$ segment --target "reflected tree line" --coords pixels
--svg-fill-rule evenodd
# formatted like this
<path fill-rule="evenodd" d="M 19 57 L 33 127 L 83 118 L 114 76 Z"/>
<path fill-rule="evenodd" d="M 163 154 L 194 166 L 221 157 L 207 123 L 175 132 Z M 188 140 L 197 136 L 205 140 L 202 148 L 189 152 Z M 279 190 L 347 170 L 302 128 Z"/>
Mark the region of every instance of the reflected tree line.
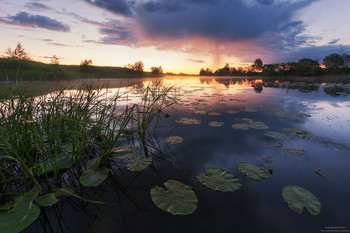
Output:
<path fill-rule="evenodd" d="M 201 68 L 199 75 L 204 76 L 252 76 L 256 75 L 271 76 L 311 76 L 334 75 L 341 75 L 350 74 L 350 55 L 346 54 L 341 55 L 336 53 L 332 53 L 324 58 L 321 65 L 318 60 L 316 60 L 305 58 L 301 59 L 297 62 L 278 63 L 270 64 L 263 64 L 263 61 L 259 58 L 256 59 L 253 64 L 247 67 L 240 67 L 236 68 L 234 67 L 230 67 L 228 63 L 222 68 L 218 69 L 214 71 L 208 68 L 207 69 Z"/>

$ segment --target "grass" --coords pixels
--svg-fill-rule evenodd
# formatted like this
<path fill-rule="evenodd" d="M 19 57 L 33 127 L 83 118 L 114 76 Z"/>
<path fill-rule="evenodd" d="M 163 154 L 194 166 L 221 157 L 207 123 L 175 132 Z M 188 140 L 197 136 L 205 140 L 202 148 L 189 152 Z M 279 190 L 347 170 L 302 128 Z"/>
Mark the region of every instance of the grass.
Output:
<path fill-rule="evenodd" d="M 79 65 L 58 65 L 46 64 L 38 62 L 32 61 L 22 60 L 6 58 L 0 58 L 0 81 L 17 81 L 24 81 L 47 80 L 45 81 L 54 80 L 62 80 L 85 79 L 111 78 L 120 77 L 129 77 L 152 76 L 151 73 L 145 72 L 135 72 L 131 69 L 120 67 L 111 67 L 93 66 L 89 66 L 85 69 L 82 70 Z"/>

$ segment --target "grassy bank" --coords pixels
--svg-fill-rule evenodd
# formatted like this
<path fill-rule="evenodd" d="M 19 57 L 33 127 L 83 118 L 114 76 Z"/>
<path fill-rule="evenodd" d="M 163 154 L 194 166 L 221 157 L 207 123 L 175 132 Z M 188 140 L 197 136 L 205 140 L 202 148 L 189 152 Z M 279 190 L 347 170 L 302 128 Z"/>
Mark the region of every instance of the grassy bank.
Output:
<path fill-rule="evenodd" d="M 130 77 L 151 76 L 151 73 L 147 72 L 136 72 L 130 69 L 121 67 L 109 67 L 93 66 L 89 66 L 84 69 L 77 65 L 58 65 L 46 64 L 38 62 L 32 61 L 4 58 L 0 58 L 0 81 L 20 81 L 49 80 L 86 79 L 112 78 L 119 77 Z"/>

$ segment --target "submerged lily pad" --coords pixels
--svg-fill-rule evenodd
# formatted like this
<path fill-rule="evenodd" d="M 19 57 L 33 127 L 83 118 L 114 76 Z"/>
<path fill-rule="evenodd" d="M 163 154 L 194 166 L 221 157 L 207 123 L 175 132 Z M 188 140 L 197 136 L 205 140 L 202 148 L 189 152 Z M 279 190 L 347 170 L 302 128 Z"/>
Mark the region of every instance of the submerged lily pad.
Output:
<path fill-rule="evenodd" d="M 37 188 L 33 188 L 33 189 L 26 193 L 21 197 L 16 200 L 13 207 L 9 210 L 5 211 L 0 211 L 0 233 L 17 233 L 22 231 L 32 224 L 40 215 L 40 211 L 39 207 L 35 204 L 33 202 L 35 198 L 39 193 L 39 191 Z"/>
<path fill-rule="evenodd" d="M 235 177 L 231 174 L 224 170 L 212 168 L 205 168 L 205 170 L 208 175 L 200 174 L 195 177 L 199 180 L 199 182 L 211 189 L 224 192 L 233 192 L 240 188 L 241 186 L 239 179 Z"/>
<path fill-rule="evenodd" d="M 265 133 L 264 134 L 264 135 L 272 138 L 279 139 L 290 139 L 290 136 L 286 134 L 281 133 L 273 131 L 269 131 Z"/>
<path fill-rule="evenodd" d="M 152 157 L 147 158 L 143 158 L 140 156 L 134 158 L 133 159 L 129 160 L 126 166 L 128 170 L 135 172 L 136 171 L 140 171 L 145 169 L 152 164 Z"/>
<path fill-rule="evenodd" d="M 290 154 L 297 155 L 301 155 L 305 153 L 306 151 L 303 149 L 299 150 L 301 149 L 284 148 L 282 148 L 283 151 Z"/>
<path fill-rule="evenodd" d="M 268 178 L 268 176 L 267 172 L 263 169 L 255 165 L 248 163 L 240 163 L 238 166 L 239 171 L 250 178 L 257 180 L 266 179 Z"/>
<path fill-rule="evenodd" d="M 169 144 L 174 144 L 172 145 L 176 144 L 180 144 L 183 140 L 183 138 L 179 136 L 170 136 L 172 137 L 168 137 L 164 139 L 165 142 Z"/>
<path fill-rule="evenodd" d="M 239 110 L 246 112 L 258 112 L 258 109 L 256 107 L 246 106 L 244 107 L 243 107 Z"/>
<path fill-rule="evenodd" d="M 283 130 L 290 133 L 292 136 L 300 139 L 312 139 L 312 137 L 308 131 L 300 129 L 290 128 L 284 128 Z"/>
<path fill-rule="evenodd" d="M 275 115 L 279 117 L 289 118 L 292 117 L 292 114 L 288 113 L 289 112 L 280 111 L 279 112 L 275 112 Z"/>
<path fill-rule="evenodd" d="M 54 193 L 51 193 L 41 196 L 35 198 L 35 200 L 40 206 L 47 207 L 51 206 L 55 204 L 59 201 L 56 197 L 56 194 Z"/>
<path fill-rule="evenodd" d="M 273 157 L 269 156 L 267 157 L 262 158 L 262 161 L 266 163 L 273 163 L 275 160 Z"/>
<path fill-rule="evenodd" d="M 109 173 L 109 169 L 108 169 L 104 167 L 100 167 L 97 169 L 92 168 L 85 170 L 80 178 L 80 183 L 85 186 L 87 187 L 91 187 L 96 186 L 100 184 L 108 177 Z"/>
<path fill-rule="evenodd" d="M 293 210 L 300 214 L 301 213 L 302 213 L 304 206 L 310 214 L 314 215 L 314 216 L 319 214 L 321 208 L 321 204 L 317 198 L 317 197 L 307 190 L 298 186 L 294 186 L 288 185 L 283 189 L 282 193 L 283 199 L 287 202 L 289 207 Z"/>
<path fill-rule="evenodd" d="M 234 129 L 241 130 L 249 130 L 250 128 L 248 124 L 244 123 L 239 123 L 241 124 L 236 124 L 232 125 L 233 130 Z"/>
<path fill-rule="evenodd" d="M 210 123 L 209 121 L 209 126 L 214 127 L 222 127 L 224 124 L 224 122 L 211 121 Z"/>
<path fill-rule="evenodd" d="M 299 117 L 307 117 L 308 118 L 313 117 L 309 114 L 303 113 L 297 113 L 299 114 L 295 114 Z"/>
<path fill-rule="evenodd" d="M 136 146 L 125 146 L 123 147 L 118 147 L 114 149 L 111 153 L 112 155 L 112 159 L 120 160 L 124 160 L 132 158 L 138 155 L 140 151 L 140 148 Z"/>
<path fill-rule="evenodd" d="M 239 121 L 243 122 L 241 123 L 240 123 L 232 125 L 233 128 L 236 129 L 244 130 L 253 129 L 259 129 L 264 130 L 262 129 L 266 129 L 270 128 L 263 122 L 259 121 L 253 121 L 252 119 L 248 118 L 237 118 L 234 120 Z"/>
<path fill-rule="evenodd" d="M 196 210 L 198 201 L 196 195 L 189 185 L 188 186 L 178 181 L 173 180 L 169 180 L 164 183 L 166 189 L 158 186 L 153 187 L 150 192 L 151 198 L 154 204 L 159 208 L 166 212 L 170 213 L 174 215 L 187 215 L 191 214 Z"/>
<path fill-rule="evenodd" d="M 178 123 L 183 124 L 190 124 L 188 125 L 195 124 L 201 124 L 201 121 L 193 118 L 180 118 L 180 119 L 175 121 Z"/>

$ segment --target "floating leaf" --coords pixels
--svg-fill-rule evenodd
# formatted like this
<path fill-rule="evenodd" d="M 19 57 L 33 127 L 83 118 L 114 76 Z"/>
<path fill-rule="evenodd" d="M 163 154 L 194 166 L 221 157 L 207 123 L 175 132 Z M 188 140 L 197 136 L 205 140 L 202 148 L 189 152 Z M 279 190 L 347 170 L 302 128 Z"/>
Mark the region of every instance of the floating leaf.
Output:
<path fill-rule="evenodd" d="M 56 194 L 54 193 L 51 193 L 41 196 L 36 197 L 35 200 L 40 206 L 47 207 L 51 206 L 55 204 L 59 201 L 56 197 Z"/>
<path fill-rule="evenodd" d="M 283 130 L 290 133 L 292 136 L 300 139 L 312 139 L 312 137 L 308 131 L 300 129 L 290 128 L 284 128 Z"/>
<path fill-rule="evenodd" d="M 224 124 L 224 122 L 211 121 L 210 123 L 209 121 L 209 126 L 214 127 L 222 127 Z"/>
<path fill-rule="evenodd" d="M 245 106 L 247 107 L 243 107 L 239 110 L 246 112 L 258 112 L 258 109 L 255 107 Z"/>
<path fill-rule="evenodd" d="M 129 160 L 126 166 L 128 170 L 135 172 L 135 171 L 139 171 L 143 170 L 152 164 L 152 157 L 147 158 L 143 158 L 140 156 L 134 158 L 130 160 Z"/>
<path fill-rule="evenodd" d="M 289 113 L 282 111 L 278 111 L 280 112 L 275 112 L 275 115 L 279 117 L 289 118 L 293 116 Z"/>
<path fill-rule="evenodd" d="M 50 159 L 38 164 L 39 172 L 40 175 L 47 173 L 53 173 L 57 168 L 57 171 L 71 168 L 73 164 L 72 163 L 72 154 L 66 154 L 66 155 L 55 158 L 50 158 Z"/>
<path fill-rule="evenodd" d="M 321 204 L 317 198 L 317 197 L 307 190 L 302 188 L 298 186 L 294 186 L 288 185 L 283 189 L 282 194 L 282 195 L 284 199 L 288 204 L 290 208 L 298 213 L 302 213 L 304 207 L 306 208 L 309 213 L 315 216 L 315 215 L 319 214 L 321 206 Z"/>
<path fill-rule="evenodd" d="M 307 117 L 308 118 L 313 117 L 311 115 L 304 113 L 297 113 L 299 114 L 295 114 L 299 117 Z"/>
<path fill-rule="evenodd" d="M 253 121 L 250 125 L 249 123 L 249 127 L 253 129 L 259 129 L 264 130 L 262 129 L 267 129 L 270 127 L 268 126 L 263 122 L 259 121 Z"/>
<path fill-rule="evenodd" d="M 290 139 L 290 136 L 286 134 L 276 132 L 272 131 L 267 131 L 269 132 L 264 133 L 264 135 L 272 138 L 279 139 Z"/>
<path fill-rule="evenodd" d="M 159 208 L 166 212 L 170 213 L 174 215 L 188 215 L 192 213 L 196 210 L 198 201 L 196 195 L 192 189 L 188 186 L 178 181 L 173 180 L 169 180 L 164 183 L 166 189 L 158 186 L 152 188 L 150 192 L 151 198 L 154 204 Z"/>
<path fill-rule="evenodd" d="M 138 155 L 140 150 L 140 148 L 136 146 L 125 146 L 123 147 L 118 147 L 114 149 L 111 153 L 112 157 L 112 159 L 120 160 L 124 160 L 132 158 Z"/>
<path fill-rule="evenodd" d="M 203 110 L 195 110 L 191 113 L 201 115 L 206 115 L 207 113 L 207 111 Z"/>
<path fill-rule="evenodd" d="M 236 114 L 240 112 L 236 110 L 227 110 L 229 111 L 225 111 L 229 114 Z"/>
<path fill-rule="evenodd" d="M 55 192 L 57 196 L 62 196 L 66 197 L 70 196 L 74 196 L 74 189 L 71 187 L 67 187 L 69 186 L 65 187 L 55 190 L 57 191 Z"/>
<path fill-rule="evenodd" d="M 238 178 L 235 177 L 231 174 L 224 170 L 212 168 L 205 168 L 205 170 L 208 175 L 200 174 L 195 177 L 199 180 L 199 182 L 211 189 L 224 192 L 233 192 L 240 188 L 241 184 Z"/>
<path fill-rule="evenodd" d="M 238 166 L 239 171 L 250 178 L 257 180 L 260 180 L 264 178 L 267 179 L 268 177 L 267 172 L 263 169 L 255 165 L 248 163 L 240 163 Z"/>
<path fill-rule="evenodd" d="M 17 233 L 22 231 L 32 224 L 40 215 L 40 211 L 39 207 L 32 202 L 39 193 L 39 191 L 37 188 L 33 188 L 33 189 L 26 193 L 18 199 L 16 201 L 12 209 L 5 211 L 0 211 L 0 233 Z"/>
<path fill-rule="evenodd" d="M 276 160 L 274 158 L 269 156 L 270 157 L 266 157 L 262 158 L 262 161 L 268 163 L 272 163 Z"/>
<path fill-rule="evenodd" d="M 290 154 L 297 155 L 301 155 L 305 153 L 306 151 L 303 149 L 299 150 L 299 149 L 286 148 L 282 148 L 283 151 Z"/>
<path fill-rule="evenodd" d="M 96 186 L 100 184 L 108 177 L 109 173 L 109 169 L 108 169 L 104 167 L 100 167 L 97 169 L 91 168 L 84 171 L 81 177 L 80 178 L 80 183 L 85 186 L 88 187 Z"/>
<path fill-rule="evenodd" d="M 175 121 L 178 123 L 185 124 L 191 124 L 189 125 L 194 124 L 200 124 L 201 122 L 202 121 L 192 118 L 179 118 L 181 119 Z"/>
<path fill-rule="evenodd" d="M 170 136 L 172 137 L 168 137 L 164 139 L 165 143 L 172 144 L 178 144 L 182 142 L 183 140 L 183 138 L 179 136 Z"/>
<path fill-rule="evenodd" d="M 232 125 L 232 128 L 239 130 L 249 130 L 250 128 L 248 124 L 244 123 L 239 123 L 241 124 L 236 124 Z"/>
<path fill-rule="evenodd" d="M 207 114 L 210 116 L 218 116 L 223 115 L 221 113 L 217 112 L 211 112 Z"/>

